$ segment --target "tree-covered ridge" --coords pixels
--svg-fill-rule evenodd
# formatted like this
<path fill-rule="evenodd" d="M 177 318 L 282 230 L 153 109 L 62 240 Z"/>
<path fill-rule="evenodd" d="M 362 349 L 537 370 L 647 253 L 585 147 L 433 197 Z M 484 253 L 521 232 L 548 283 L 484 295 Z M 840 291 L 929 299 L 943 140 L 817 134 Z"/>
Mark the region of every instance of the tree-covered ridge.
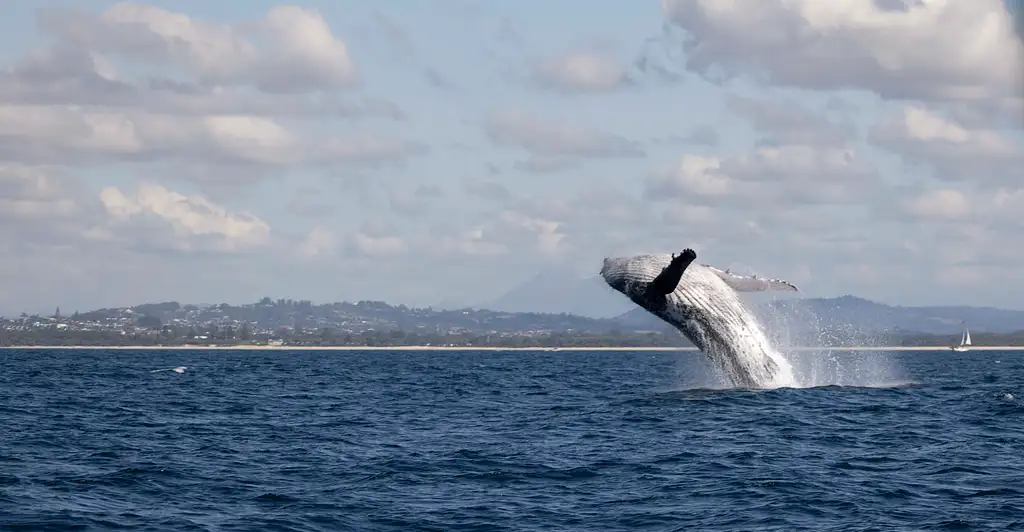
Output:
<path fill-rule="evenodd" d="M 58 310 L 51 316 L 25 315 L 0 319 L 0 346 L 27 345 L 208 345 L 263 344 L 306 346 L 406 346 L 583 347 L 687 347 L 691 345 L 684 337 L 659 320 L 632 312 L 613 319 L 595 319 L 567 314 L 497 312 L 483 309 L 436 310 L 368 301 L 315 304 L 307 300 L 273 299 L 266 297 L 254 303 L 241 305 L 197 305 L 174 302 L 151 303 L 119 308 L 105 308 L 64 316 Z M 838 319 L 843 314 L 826 312 L 809 316 L 806 305 L 795 312 L 774 312 L 765 319 L 770 334 L 785 345 L 815 346 L 950 345 L 959 342 L 960 329 L 951 329 L 949 334 L 931 334 L 850 324 Z M 1006 333 L 973 332 L 975 345 L 1024 345 L 1024 330 Z M 863 300 L 852 301 L 858 306 L 864 306 Z M 838 297 L 839 305 L 850 300 Z"/>

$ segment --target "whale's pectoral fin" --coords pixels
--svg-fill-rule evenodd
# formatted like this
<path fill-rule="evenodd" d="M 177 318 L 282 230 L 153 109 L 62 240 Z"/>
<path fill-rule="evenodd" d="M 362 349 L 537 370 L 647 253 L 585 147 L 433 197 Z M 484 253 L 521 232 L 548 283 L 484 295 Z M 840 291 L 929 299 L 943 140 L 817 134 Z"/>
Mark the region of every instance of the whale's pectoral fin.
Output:
<path fill-rule="evenodd" d="M 738 292 L 781 291 L 798 291 L 797 287 L 788 281 L 777 279 L 761 278 L 754 276 L 744 276 L 721 270 L 711 266 L 705 265 L 722 279 L 725 283 Z"/>
<path fill-rule="evenodd" d="M 691 249 L 687 248 L 681 254 L 677 256 L 673 254 L 671 263 L 666 267 L 662 271 L 650 284 L 647 289 L 648 296 L 666 296 L 674 291 L 678 285 L 685 270 L 696 258 L 696 253 Z"/>

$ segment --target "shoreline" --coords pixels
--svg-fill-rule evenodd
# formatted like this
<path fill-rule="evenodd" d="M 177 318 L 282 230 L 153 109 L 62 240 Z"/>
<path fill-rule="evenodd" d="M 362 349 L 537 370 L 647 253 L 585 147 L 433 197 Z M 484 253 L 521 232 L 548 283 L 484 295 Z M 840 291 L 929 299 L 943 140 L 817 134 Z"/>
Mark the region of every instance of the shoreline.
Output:
<path fill-rule="evenodd" d="M 16 346 L 0 347 L 0 351 L 5 350 L 178 350 L 231 351 L 411 351 L 641 351 L 697 351 L 697 347 L 502 347 L 489 346 L 475 347 L 454 346 L 450 347 L 438 346 L 273 346 L 251 345 L 214 346 L 206 345 L 175 345 L 173 346 Z M 823 350 L 838 351 L 951 351 L 949 346 L 831 346 L 827 347 L 791 347 L 787 351 L 819 351 Z M 972 346 L 969 351 L 1024 351 L 1024 346 Z"/>

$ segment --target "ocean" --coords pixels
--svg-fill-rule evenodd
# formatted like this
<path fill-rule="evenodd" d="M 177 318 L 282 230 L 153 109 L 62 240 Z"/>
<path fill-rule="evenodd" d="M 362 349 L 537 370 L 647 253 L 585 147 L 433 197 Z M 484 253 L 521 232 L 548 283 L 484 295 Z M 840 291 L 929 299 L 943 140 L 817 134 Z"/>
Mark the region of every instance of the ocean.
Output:
<path fill-rule="evenodd" d="M 942 351 L 802 353 L 797 362 L 809 387 L 758 391 L 722 389 L 700 353 L 691 351 L 447 351 L 0 350 L 0 530 L 156 530 L 365 531 L 748 530 L 783 531 L 1024 530 L 1024 352 Z"/>

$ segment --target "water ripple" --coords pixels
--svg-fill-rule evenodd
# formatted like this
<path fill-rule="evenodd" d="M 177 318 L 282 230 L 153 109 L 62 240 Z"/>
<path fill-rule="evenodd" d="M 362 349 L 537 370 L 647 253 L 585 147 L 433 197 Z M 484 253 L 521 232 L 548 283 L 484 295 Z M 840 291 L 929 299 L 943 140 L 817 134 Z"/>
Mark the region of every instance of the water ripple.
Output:
<path fill-rule="evenodd" d="M 1006 530 L 1024 527 L 1024 389 L 1024 354 L 991 352 L 887 354 L 886 365 L 904 370 L 883 386 L 855 374 L 876 375 L 862 358 L 835 385 L 818 369 L 818 387 L 761 391 L 719 389 L 703 372 L 706 366 L 695 353 L 392 352 L 6 351 L 0 353 L 0 527 L 27 530 L 635 530 Z M 842 354 L 832 354 L 828 364 L 842 370 Z M 153 371 L 185 366 L 186 372 Z"/>

